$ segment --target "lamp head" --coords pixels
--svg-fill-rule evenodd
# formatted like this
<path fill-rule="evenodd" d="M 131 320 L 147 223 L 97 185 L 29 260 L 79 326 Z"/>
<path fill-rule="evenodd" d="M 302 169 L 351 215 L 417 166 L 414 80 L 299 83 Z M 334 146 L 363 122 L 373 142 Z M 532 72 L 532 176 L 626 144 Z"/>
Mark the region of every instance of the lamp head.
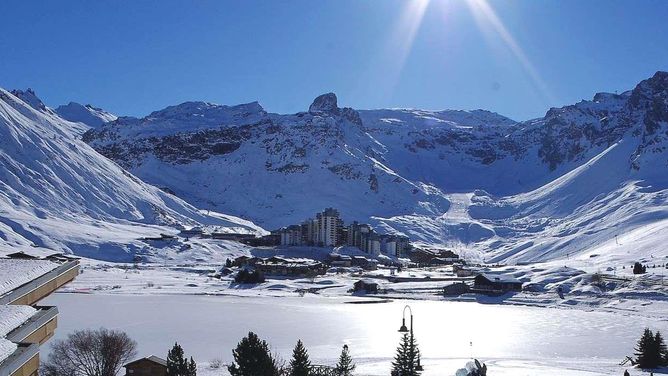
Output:
<path fill-rule="evenodd" d="M 403 333 L 408 333 L 409 331 L 405 324 L 405 318 L 402 318 L 402 324 L 398 332 Z"/>

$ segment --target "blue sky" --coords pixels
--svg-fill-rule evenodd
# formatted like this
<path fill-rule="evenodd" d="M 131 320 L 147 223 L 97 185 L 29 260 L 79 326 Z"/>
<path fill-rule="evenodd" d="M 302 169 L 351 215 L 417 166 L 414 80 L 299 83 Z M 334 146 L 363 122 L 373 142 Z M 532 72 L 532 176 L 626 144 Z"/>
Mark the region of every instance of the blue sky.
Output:
<path fill-rule="evenodd" d="M 32 87 L 50 107 L 71 101 L 94 104 L 118 114 L 138 116 L 186 100 L 202 100 L 230 105 L 258 100 L 269 112 L 290 113 L 305 110 L 317 94 L 332 91 L 338 94 L 340 105 L 362 108 L 411 107 L 431 109 L 489 109 L 518 120 L 542 116 L 548 108 L 591 98 L 596 91 L 624 91 L 658 70 L 668 70 L 668 1 L 572 0 L 506 0 L 431 0 L 422 13 L 416 10 L 424 0 L 315 0 L 283 1 L 257 0 L 221 1 L 26 1 L 4 0 L 0 12 L 0 86 L 8 89 Z"/>

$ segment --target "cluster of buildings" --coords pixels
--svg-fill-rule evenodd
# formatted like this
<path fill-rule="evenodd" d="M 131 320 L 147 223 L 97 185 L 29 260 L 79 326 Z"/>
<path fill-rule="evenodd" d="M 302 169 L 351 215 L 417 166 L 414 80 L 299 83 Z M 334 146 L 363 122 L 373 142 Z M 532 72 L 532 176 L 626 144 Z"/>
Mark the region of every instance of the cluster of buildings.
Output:
<path fill-rule="evenodd" d="M 280 245 L 289 246 L 316 246 L 325 247 L 352 246 L 372 255 L 386 254 L 399 257 L 405 255 L 411 248 L 409 238 L 401 235 L 383 234 L 376 233 L 369 224 L 354 222 L 346 226 L 340 217 L 338 210 L 330 207 L 321 212 L 316 214 L 315 218 L 308 219 L 301 224 L 288 226 L 273 232 L 280 236 Z"/>
<path fill-rule="evenodd" d="M 327 265 L 319 261 L 308 259 L 288 258 L 276 256 L 265 258 L 241 256 L 230 262 L 230 266 L 243 267 L 248 267 L 260 271 L 263 275 L 272 276 L 301 277 L 320 275 L 324 275 L 327 270 Z"/>
<path fill-rule="evenodd" d="M 46 254 L 30 254 L 18 252 L 0 257 L 0 376 L 37 376 L 40 365 L 40 346 L 53 336 L 58 322 L 58 309 L 54 306 L 40 305 L 40 301 L 75 278 L 79 273 L 79 260 L 58 253 Z"/>

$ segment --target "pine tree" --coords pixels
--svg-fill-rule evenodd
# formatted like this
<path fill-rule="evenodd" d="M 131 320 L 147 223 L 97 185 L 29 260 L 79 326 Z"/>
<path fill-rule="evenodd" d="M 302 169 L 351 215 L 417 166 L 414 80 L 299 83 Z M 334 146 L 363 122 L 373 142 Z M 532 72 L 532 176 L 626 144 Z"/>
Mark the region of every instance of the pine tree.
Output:
<path fill-rule="evenodd" d="M 167 360 L 168 375 L 173 376 L 189 376 L 188 372 L 188 368 L 187 361 L 184 356 L 184 352 L 181 346 L 176 342 L 172 349 L 168 351 Z"/>
<path fill-rule="evenodd" d="M 394 362 L 392 364 L 393 367 L 392 372 L 392 376 L 419 376 L 420 372 L 416 369 L 418 364 L 419 352 L 416 341 L 412 335 L 404 334 L 400 344 L 398 347 Z"/>
<path fill-rule="evenodd" d="M 193 358 L 191 356 L 188 366 L 188 376 L 196 376 L 197 372 L 197 367 L 195 362 Z"/>
<path fill-rule="evenodd" d="M 658 366 L 657 349 L 654 336 L 652 332 L 649 328 L 646 328 L 642 336 L 638 342 L 636 348 L 637 363 L 640 368 L 655 368 Z"/>
<path fill-rule="evenodd" d="M 657 364 L 659 366 L 668 366 L 668 349 L 660 332 L 657 331 L 654 338 L 654 347 L 656 352 Z"/>
<path fill-rule="evenodd" d="M 308 353 L 301 340 L 298 341 L 293 351 L 293 357 L 290 363 L 290 376 L 306 376 L 310 375 L 311 363 L 309 359 Z"/>
<path fill-rule="evenodd" d="M 262 340 L 253 332 L 249 332 L 248 336 L 242 339 L 233 351 L 234 363 L 228 367 L 229 373 L 233 376 L 279 376 L 279 370 L 275 360 L 269 352 L 269 347 L 266 341 Z"/>
<path fill-rule="evenodd" d="M 352 376 L 354 370 L 356 366 L 353 362 L 352 358 L 349 354 L 349 349 L 347 345 L 344 345 L 337 364 L 335 370 L 337 376 Z"/>

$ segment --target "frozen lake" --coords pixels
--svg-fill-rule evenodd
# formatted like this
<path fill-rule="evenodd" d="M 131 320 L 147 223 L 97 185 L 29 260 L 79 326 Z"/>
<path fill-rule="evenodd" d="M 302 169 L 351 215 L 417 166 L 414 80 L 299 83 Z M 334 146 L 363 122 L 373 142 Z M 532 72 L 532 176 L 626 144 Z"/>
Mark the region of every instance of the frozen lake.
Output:
<path fill-rule="evenodd" d="M 164 356 L 176 340 L 199 362 L 207 362 L 215 358 L 231 361 L 231 352 L 239 340 L 251 329 L 269 342 L 275 352 L 287 360 L 297 339 L 302 339 L 315 363 L 330 364 L 334 362 L 343 344 L 348 344 L 358 364 L 358 375 L 389 375 L 390 364 L 400 337 L 398 332 L 404 301 L 376 304 L 344 304 L 350 299 L 309 297 L 299 298 L 252 298 L 180 295 L 137 296 L 117 295 L 55 294 L 43 303 L 58 305 L 60 312 L 57 338 L 62 338 L 74 329 L 106 327 L 125 331 L 139 343 L 139 354 Z M 422 353 L 426 376 L 451 375 L 472 356 L 487 362 L 491 375 L 606 375 L 624 372 L 617 364 L 627 355 L 631 354 L 636 341 L 645 326 L 668 333 L 668 322 L 610 313 L 456 302 L 410 301 L 415 317 L 415 334 Z"/>

